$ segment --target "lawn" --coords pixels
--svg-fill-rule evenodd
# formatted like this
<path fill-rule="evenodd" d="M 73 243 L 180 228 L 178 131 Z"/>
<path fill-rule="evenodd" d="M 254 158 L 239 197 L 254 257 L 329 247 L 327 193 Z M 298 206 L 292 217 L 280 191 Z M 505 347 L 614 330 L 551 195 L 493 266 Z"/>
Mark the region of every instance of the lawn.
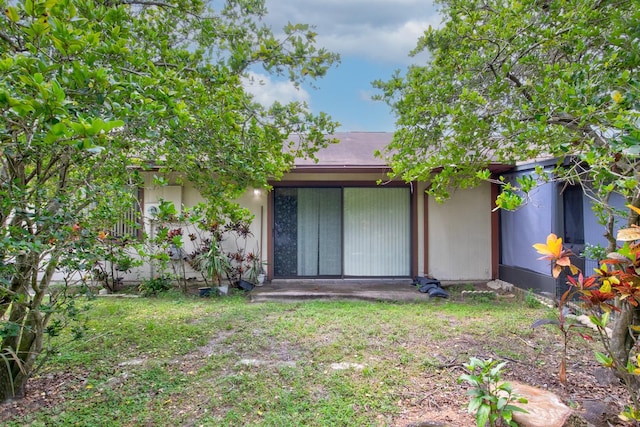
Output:
<path fill-rule="evenodd" d="M 578 391 L 588 379 L 583 373 L 593 357 L 588 343 L 575 338 L 567 388 L 557 383 L 560 337 L 553 328 L 530 329 L 533 320 L 550 315 L 548 307 L 532 307 L 517 298 L 494 301 L 443 301 L 416 303 L 323 302 L 249 304 L 243 296 L 205 299 L 178 296 L 154 299 L 99 299 L 88 302 L 86 340 L 66 343 L 29 384 L 27 398 L 0 406 L 0 421 L 9 426 L 39 425 L 162 426 L 188 425 L 219 426 L 405 426 L 417 421 L 447 422 L 453 425 L 473 425 L 473 418 L 466 413 L 465 385 L 456 382 L 470 356 L 508 360 L 505 376 L 558 391 L 568 405 L 580 407 Z M 55 343 L 65 343 L 69 337 L 60 336 Z"/>

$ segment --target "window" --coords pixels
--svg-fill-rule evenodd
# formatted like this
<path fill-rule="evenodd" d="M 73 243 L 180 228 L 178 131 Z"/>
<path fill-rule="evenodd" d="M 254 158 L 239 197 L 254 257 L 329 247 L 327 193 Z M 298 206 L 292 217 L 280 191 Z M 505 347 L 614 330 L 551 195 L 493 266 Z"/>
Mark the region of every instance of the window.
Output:
<path fill-rule="evenodd" d="M 584 244 L 584 224 L 583 201 L 583 195 L 582 188 L 576 185 L 566 186 L 562 193 L 563 207 L 564 233 L 564 242 L 570 244 Z"/>

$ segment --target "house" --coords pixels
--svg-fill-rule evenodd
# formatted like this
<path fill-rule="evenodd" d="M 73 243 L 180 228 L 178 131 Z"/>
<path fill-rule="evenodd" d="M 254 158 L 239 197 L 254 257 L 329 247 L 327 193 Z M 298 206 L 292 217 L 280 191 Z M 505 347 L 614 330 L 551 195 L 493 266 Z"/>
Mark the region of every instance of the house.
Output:
<path fill-rule="evenodd" d="M 556 158 L 518 165 L 509 171 L 502 174 L 505 181 L 515 185 L 517 177 L 530 175 L 540 183 L 531 193 L 525 205 L 514 211 L 502 211 L 500 215 L 500 255 L 499 278 L 522 288 L 558 297 L 566 290 L 566 278 L 562 276 L 555 280 L 551 274 L 551 267 L 548 262 L 539 260 L 540 256 L 532 246 L 536 243 L 544 243 L 548 234 L 553 233 L 563 238 L 563 245 L 575 254 L 573 263 L 589 276 L 598 265 L 598 260 L 582 257 L 586 245 L 600 245 L 606 249 L 608 243 L 604 236 L 605 228 L 599 224 L 592 208 L 594 202 L 584 194 L 582 187 L 553 181 L 545 182 L 536 177 L 535 166 L 541 166 L 550 173 L 557 163 Z M 622 197 L 614 195 L 610 202 L 612 206 L 623 209 L 625 203 Z M 624 221 L 621 217 L 614 229 L 620 228 Z"/>
<path fill-rule="evenodd" d="M 387 176 L 389 169 L 384 160 L 374 156 L 374 152 L 385 147 L 393 137 L 392 133 L 346 132 L 331 135 L 340 142 L 318 151 L 318 162 L 298 158 L 293 169 L 280 180 L 271 182 L 272 192 L 250 189 L 237 202 L 250 210 L 255 218 L 251 230 L 256 239 L 247 246 L 260 253 L 266 262 L 268 279 L 373 279 L 388 278 L 409 280 L 413 277 L 429 275 L 443 281 L 486 281 L 499 278 L 499 214 L 492 209 L 498 190 L 496 184 L 485 183 L 473 189 L 454 190 L 448 202 L 440 204 L 424 193 L 428 183 L 389 180 Z M 176 207 L 193 205 L 202 200 L 197 190 L 188 183 L 181 184 L 176 175 L 168 175 L 169 186 L 157 187 L 153 185 L 152 174 L 148 174 L 142 194 L 146 232 L 153 234 L 152 215 L 161 199 L 173 202 Z M 492 165 L 495 173 L 507 170 L 503 165 Z M 148 270 L 135 273 L 143 277 L 154 273 Z"/>
<path fill-rule="evenodd" d="M 598 224 L 589 200 L 579 187 L 551 182 L 541 183 L 530 195 L 528 202 L 516 211 L 496 211 L 493 206 L 499 190 L 498 184 L 486 182 L 472 189 L 454 189 L 446 203 L 439 203 L 425 193 L 428 182 L 407 182 L 388 179 L 389 168 L 384 160 L 373 155 L 391 142 L 393 133 L 343 132 L 330 136 L 340 141 L 319 151 L 316 156 L 318 160 L 298 159 L 293 169 L 280 180 L 270 182 L 273 190 L 249 189 L 237 202 L 252 213 L 251 239 L 244 243 L 244 250 L 261 256 L 265 263 L 268 280 L 291 279 L 393 279 L 399 282 L 408 281 L 417 276 L 430 276 L 445 282 L 480 282 L 501 279 L 522 288 L 555 295 L 562 293 L 566 281 L 552 278 L 549 264 L 540 260 L 532 245 L 544 241 L 550 232 L 557 233 L 575 254 L 580 255 L 588 243 L 606 245 L 602 227 Z M 144 186 L 138 190 L 144 231 L 152 238 L 160 225 L 153 220 L 162 200 L 170 202 L 179 210 L 204 201 L 198 191 L 174 172 L 163 177 L 169 185 L 156 187 L 153 172 L 146 172 Z M 551 171 L 556 160 L 544 160 L 515 166 L 495 164 L 490 166 L 493 174 L 515 184 L 517 177 L 535 174 L 535 167 L 541 165 Z M 124 280 L 136 281 L 157 276 L 158 270 L 148 264 L 124 274 Z M 597 265 L 597 261 L 579 258 L 574 262 L 588 272 Z M 185 232 L 183 236 L 184 252 L 188 253 L 194 249 Z M 186 276 L 198 278 L 196 271 L 188 270 Z M 621 197 L 614 204 L 623 208 L 624 202 Z"/>

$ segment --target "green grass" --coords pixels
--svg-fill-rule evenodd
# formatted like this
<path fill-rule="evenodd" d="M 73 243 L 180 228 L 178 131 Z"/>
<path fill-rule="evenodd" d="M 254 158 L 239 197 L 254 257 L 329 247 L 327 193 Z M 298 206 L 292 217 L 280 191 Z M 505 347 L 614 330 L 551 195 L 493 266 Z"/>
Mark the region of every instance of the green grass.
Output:
<path fill-rule="evenodd" d="M 87 340 L 63 346 L 40 373 L 39 377 L 64 376 L 64 382 L 57 391 L 63 398 L 51 407 L 41 407 L 25 416 L 11 418 L 6 426 L 130 425 L 279 426 L 352 426 L 389 425 L 399 411 L 397 401 L 413 378 L 424 374 L 437 375 L 437 365 L 457 356 L 462 363 L 470 355 L 505 355 L 514 359 L 521 357 L 512 337 L 533 339 L 529 326 L 532 319 L 544 316 L 545 311 L 515 301 L 420 303 L 321 302 L 248 304 L 242 297 L 207 299 L 101 299 L 89 302 Z M 333 363 L 353 363 L 349 369 L 334 369 Z M 444 376 L 433 381 L 456 381 Z"/>

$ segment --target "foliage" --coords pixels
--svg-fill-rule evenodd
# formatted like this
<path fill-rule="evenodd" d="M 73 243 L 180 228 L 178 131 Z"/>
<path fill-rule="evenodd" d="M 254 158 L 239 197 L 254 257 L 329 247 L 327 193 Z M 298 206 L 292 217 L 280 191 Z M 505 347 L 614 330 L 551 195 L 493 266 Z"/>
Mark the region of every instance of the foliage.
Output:
<path fill-rule="evenodd" d="M 598 244 L 594 245 L 586 243 L 581 256 L 588 259 L 595 260 L 599 262 L 606 258 L 607 252 L 603 246 Z"/>
<path fill-rule="evenodd" d="M 534 321 L 530 327 L 535 328 L 545 325 L 553 325 L 557 327 L 562 334 L 563 344 L 558 376 L 561 383 L 566 384 L 567 380 L 566 374 L 567 362 L 567 354 L 571 333 L 577 328 L 585 328 L 587 327 L 570 316 L 570 310 L 569 305 L 576 293 L 575 289 L 569 287 L 561 296 L 557 303 L 558 306 L 557 317 L 553 319 L 545 318 Z M 592 339 L 590 335 L 584 334 L 577 332 L 585 339 Z"/>
<path fill-rule="evenodd" d="M 327 143 L 323 135 L 336 127 L 325 114 L 312 115 L 303 103 L 258 105 L 243 88 L 241 79 L 257 68 L 296 84 L 323 76 L 338 56 L 316 47 L 316 34 L 303 24 L 287 24 L 280 39 L 260 21 L 266 10 L 262 0 L 231 0 L 215 3 L 217 9 L 202 1 L 169 0 L 164 2 L 72 0 L 0 0 L 0 249 L 0 317 L 2 324 L 20 325 L 20 334 L 2 339 L 0 353 L 11 348 L 21 364 L 8 357 L 8 369 L 0 368 L 0 401 L 21 393 L 43 347 L 42 339 L 52 315 L 64 307 L 45 301 L 57 270 L 66 284 L 82 280 L 95 261 L 98 232 L 110 229 L 134 203 L 130 189 L 141 184 L 140 170 L 150 167 L 181 172 L 195 183 L 207 201 L 207 212 L 211 217 L 234 216 L 238 209 L 231 201 L 249 185 L 259 188 L 268 186 L 267 178 L 278 178 L 289 168 L 294 157 L 308 155 Z M 16 381 L 15 391 L 5 387 L 9 376 Z M 292 133 L 301 136 L 294 146 L 289 137 Z"/>
<path fill-rule="evenodd" d="M 179 215 L 171 202 L 161 201 L 158 213 L 151 224 L 154 230 L 151 247 L 146 254 L 150 261 L 156 263 L 159 271 L 165 274 L 170 266 L 173 271 L 173 277 L 182 284 L 183 292 L 187 290 L 188 275 L 187 264 L 199 273 L 207 286 L 211 280 L 220 286 L 223 278 L 230 284 L 236 284 L 241 280 L 248 279 L 254 281 L 265 265 L 258 251 L 253 252 L 248 249 L 249 244 L 253 243 L 250 219 L 231 220 L 226 223 L 208 219 L 205 206 L 197 205 L 192 208 L 185 208 Z"/>
<path fill-rule="evenodd" d="M 533 184 L 531 180 L 512 183 L 494 177 L 490 169 L 491 164 L 513 164 L 540 159 L 558 159 L 553 170 L 536 169 L 536 181 L 546 182 L 552 179 L 581 186 L 594 207 L 609 242 L 608 253 L 616 249 L 615 217 L 617 212 L 610 202 L 612 195 L 619 194 L 632 206 L 640 208 L 640 161 L 640 44 L 637 37 L 640 27 L 640 9 L 636 0 L 520 0 L 507 2 L 496 0 L 440 0 L 443 23 L 439 28 L 429 28 L 419 40 L 415 52 L 429 51 L 430 63 L 410 67 L 404 76 L 397 74 L 388 81 L 374 83 L 381 91 L 380 97 L 392 107 L 398 118 L 393 142 L 383 154 L 389 156 L 394 173 L 408 181 L 420 180 L 429 181 L 428 192 L 442 202 L 453 188 L 464 188 L 488 181 L 503 188 L 496 202 L 498 207 L 515 209 L 525 200 Z M 620 307 L 625 313 L 614 320 L 611 345 L 614 352 L 623 356 L 631 340 L 630 327 L 635 317 L 633 307 L 627 302 Z M 631 209 L 627 218 L 629 226 L 637 221 L 639 214 Z"/>
<path fill-rule="evenodd" d="M 492 427 L 500 425 L 503 421 L 509 426 L 518 426 L 512 419 L 513 412 L 528 412 L 525 410 L 512 404 L 514 402 L 527 403 L 527 399 L 513 395 L 510 383 L 501 380 L 501 374 L 506 362 L 499 362 L 493 359 L 483 360 L 471 356 L 468 364 L 463 365 L 471 373 L 460 375 L 458 382 L 467 382 L 471 387 L 467 393 L 471 398 L 468 407 L 468 412 L 476 414 L 476 426 L 483 427 L 488 423 Z"/>
<path fill-rule="evenodd" d="M 136 257 L 130 252 L 132 244 L 129 240 L 129 236 L 122 237 L 113 236 L 107 232 L 103 232 L 98 235 L 98 241 L 93 250 L 93 255 L 96 259 L 92 271 L 93 278 L 99 282 L 102 286 L 110 292 L 115 292 L 121 287 L 123 278 L 122 273 L 129 272 L 135 267 L 142 265 L 142 260 Z"/>
<path fill-rule="evenodd" d="M 252 240 L 253 234 L 250 228 L 250 223 L 246 221 L 236 221 L 228 223 L 221 231 L 221 238 L 227 241 L 225 252 L 229 263 L 229 267 L 227 271 L 227 278 L 230 284 L 236 284 L 247 278 L 254 280 L 259 273 L 256 268 L 262 269 L 262 261 L 260 257 L 259 251 L 253 252 L 248 249 L 248 245 Z"/>
<path fill-rule="evenodd" d="M 542 304 L 535 294 L 533 290 L 529 289 L 526 293 L 524 299 L 525 305 L 530 308 L 539 308 Z"/>
<path fill-rule="evenodd" d="M 496 162 L 509 164 L 544 157 L 561 159 L 552 175 L 581 185 L 606 208 L 609 195 L 618 192 L 638 204 L 637 172 L 640 149 L 640 80 L 640 45 L 636 42 L 640 19 L 636 1 L 584 0 L 549 1 L 527 0 L 508 2 L 493 0 L 440 0 L 443 26 L 426 30 L 414 52 L 428 51 L 431 56 L 429 64 L 411 66 L 404 77 L 398 74 L 388 81 L 374 83 L 383 92 L 378 96 L 390 104 L 397 114 L 397 131 L 386 153 L 390 155 L 395 174 L 407 180 L 429 180 L 431 184 L 428 191 L 439 200 L 445 199 L 452 188 L 464 188 L 492 178 L 488 165 Z M 523 201 L 517 190 L 530 190 L 535 183 L 530 180 L 515 186 L 495 179 L 505 190 L 497 201 L 500 207 L 514 208 Z"/>
<path fill-rule="evenodd" d="M 564 300 L 568 299 L 568 295 L 577 294 L 582 302 L 583 307 L 589 315 L 589 319 L 598 332 L 598 339 L 603 345 L 605 353 L 596 353 L 596 360 L 604 366 L 611 369 L 625 383 L 632 405 L 626 408 L 621 419 L 640 421 L 640 393 L 638 378 L 640 374 L 640 349 L 635 337 L 639 327 L 634 325 L 633 313 L 640 304 L 640 276 L 636 270 L 640 265 L 640 228 L 636 227 L 620 230 L 618 238 L 626 241 L 624 245 L 608 255 L 593 275 L 586 277 L 572 264 L 566 265 L 559 256 L 563 253 L 562 240 L 553 234 L 548 236 L 546 245 L 542 244 L 535 245 L 537 250 L 556 267 L 559 260 L 563 263 L 562 267 L 571 269 L 573 275 L 567 275 L 569 288 L 563 296 Z M 613 345 L 613 339 L 619 331 L 615 331 L 622 325 L 633 332 L 622 349 Z M 608 328 L 613 312 L 617 319 L 613 326 L 613 331 Z M 629 244 L 629 240 L 636 243 Z"/>
<path fill-rule="evenodd" d="M 138 287 L 139 295 L 146 297 L 157 296 L 167 292 L 173 288 L 173 281 L 170 277 L 164 275 L 156 277 L 142 280 Z"/>

